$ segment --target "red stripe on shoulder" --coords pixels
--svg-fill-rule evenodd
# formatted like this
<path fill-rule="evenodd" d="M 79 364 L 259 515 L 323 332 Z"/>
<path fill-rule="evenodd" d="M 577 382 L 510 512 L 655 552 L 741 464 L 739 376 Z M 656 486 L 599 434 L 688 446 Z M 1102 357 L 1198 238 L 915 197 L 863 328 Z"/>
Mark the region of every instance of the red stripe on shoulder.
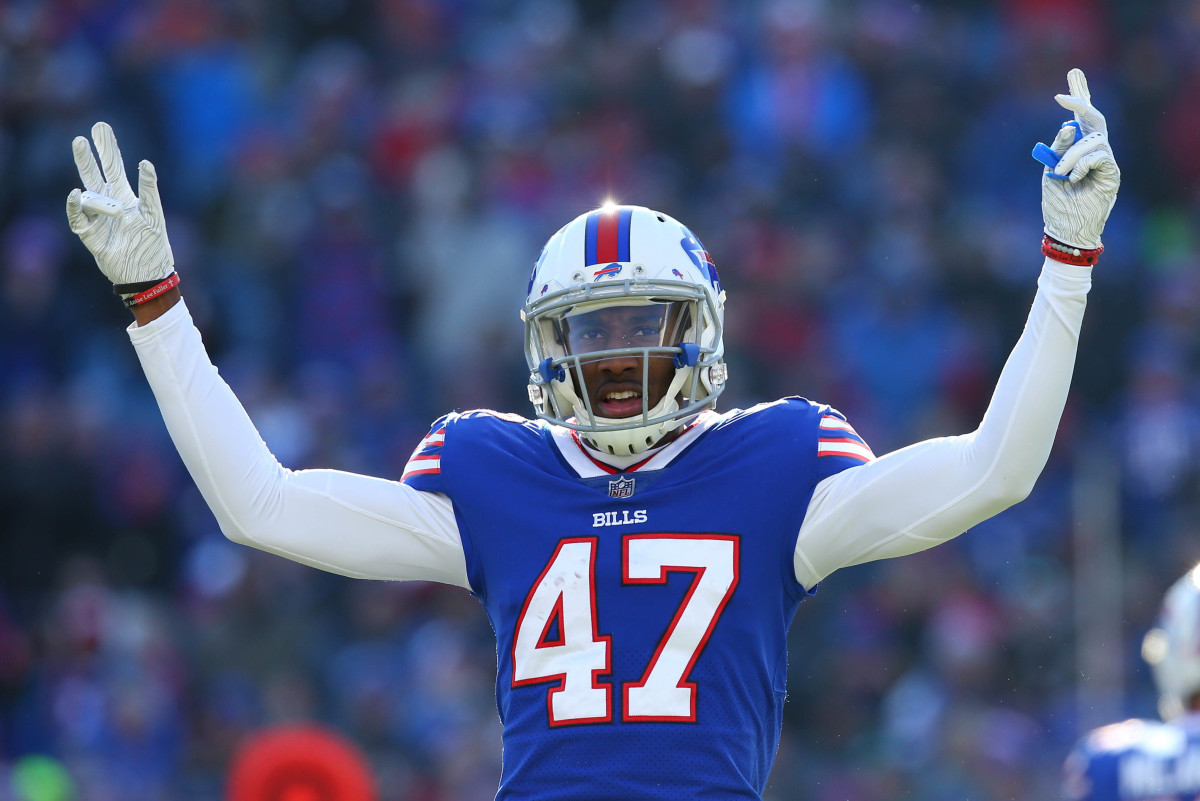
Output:
<path fill-rule="evenodd" d="M 440 467 L 436 468 L 409 471 L 403 474 L 400 481 L 403 481 L 414 476 L 436 474 L 440 474 Z"/>
<path fill-rule="evenodd" d="M 843 451 L 822 451 L 818 453 L 818 458 L 833 457 L 840 457 L 849 458 L 866 463 L 872 460 L 858 453 Z"/>

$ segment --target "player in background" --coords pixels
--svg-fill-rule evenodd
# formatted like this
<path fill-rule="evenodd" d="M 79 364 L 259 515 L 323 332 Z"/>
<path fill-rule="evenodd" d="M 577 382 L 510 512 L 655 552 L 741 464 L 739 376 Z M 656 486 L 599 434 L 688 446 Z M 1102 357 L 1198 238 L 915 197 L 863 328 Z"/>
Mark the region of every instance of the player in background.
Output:
<path fill-rule="evenodd" d="M 1165 595 L 1158 622 L 1145 636 L 1141 653 L 1152 669 L 1159 696 L 1159 712 L 1163 721 L 1135 719 L 1099 728 L 1086 735 L 1068 757 L 1064 767 L 1064 796 L 1073 801 L 1193 801 L 1200 798 L 1200 564 L 1175 582 Z"/>
<path fill-rule="evenodd" d="M 83 136 L 72 145 L 83 185 L 67 198 L 67 219 L 136 317 L 129 333 L 175 445 L 227 537 L 322 569 L 358 578 L 438 581 L 467 589 L 483 603 L 497 636 L 497 705 L 503 725 L 504 761 L 497 799 L 760 799 L 779 742 L 787 669 L 786 633 L 801 601 L 839 567 L 918 552 L 943 542 L 1026 497 L 1046 462 L 1068 392 L 1091 273 L 1121 177 L 1082 72 L 1074 69 L 1058 102 L 1076 117 L 1056 136 L 1042 180 L 1044 262 L 1026 327 L 1004 368 L 982 422 L 973 433 L 929 440 L 877 458 L 845 418 L 830 407 L 797 397 L 719 413 L 714 405 L 726 382 L 722 332 L 725 298 L 713 261 L 693 233 L 672 217 L 638 206 L 614 206 L 582 214 L 551 237 L 533 269 L 523 312 L 534 419 L 487 411 L 446 414 L 417 447 L 399 481 L 328 470 L 290 471 L 276 461 L 210 360 L 180 294 L 152 164 L 140 163 L 138 197 L 132 192 L 111 127 L 98 122 L 92 132 L 99 163 Z"/>

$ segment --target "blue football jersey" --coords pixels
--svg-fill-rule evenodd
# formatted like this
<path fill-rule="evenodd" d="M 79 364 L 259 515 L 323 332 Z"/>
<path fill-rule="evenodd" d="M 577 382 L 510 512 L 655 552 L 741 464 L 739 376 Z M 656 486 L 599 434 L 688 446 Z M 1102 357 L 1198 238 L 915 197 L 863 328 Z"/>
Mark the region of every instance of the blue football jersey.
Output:
<path fill-rule="evenodd" d="M 1097 729 L 1085 737 L 1068 758 L 1065 767 L 1065 797 L 1077 801 L 1194 801 L 1200 797 L 1200 716 L 1191 716 L 1169 723 L 1146 720 L 1131 720 Z"/>
<path fill-rule="evenodd" d="M 496 699 L 504 730 L 503 770 L 497 799 L 759 799 L 778 747 L 785 694 L 788 628 L 806 592 L 793 576 L 793 549 L 814 487 L 821 479 L 874 457 L 847 422 L 829 407 L 792 397 L 744 411 L 707 412 L 676 440 L 623 472 L 596 461 L 570 430 L 491 411 L 444 416 L 417 449 L 402 480 L 418 489 L 445 493 L 452 501 L 463 544 L 470 585 L 488 613 L 498 641 Z"/>

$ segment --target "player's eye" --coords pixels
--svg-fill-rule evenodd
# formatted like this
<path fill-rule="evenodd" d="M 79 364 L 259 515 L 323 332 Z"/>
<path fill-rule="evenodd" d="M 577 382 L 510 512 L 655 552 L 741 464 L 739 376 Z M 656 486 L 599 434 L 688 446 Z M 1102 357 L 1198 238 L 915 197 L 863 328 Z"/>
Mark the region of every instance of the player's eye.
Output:
<path fill-rule="evenodd" d="M 579 352 L 591 352 L 607 348 L 608 333 L 606 329 L 599 327 L 588 327 L 572 331 L 570 338 L 570 345 L 573 350 Z"/>
<path fill-rule="evenodd" d="M 631 334 L 632 338 L 637 339 L 658 339 L 661 329 L 656 325 L 641 325 L 634 329 Z"/>

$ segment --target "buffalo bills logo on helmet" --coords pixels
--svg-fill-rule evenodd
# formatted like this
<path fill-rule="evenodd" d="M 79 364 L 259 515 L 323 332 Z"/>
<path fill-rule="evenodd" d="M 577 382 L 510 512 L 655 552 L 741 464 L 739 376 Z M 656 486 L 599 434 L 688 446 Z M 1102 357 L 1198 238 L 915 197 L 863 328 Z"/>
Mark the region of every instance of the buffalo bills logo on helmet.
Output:
<path fill-rule="evenodd" d="M 594 282 L 598 282 L 604 278 L 614 276 L 620 273 L 624 265 L 617 263 L 612 263 L 598 270 L 594 274 Z"/>
<path fill-rule="evenodd" d="M 707 277 L 716 292 L 720 292 L 721 288 L 716 268 L 710 256 L 698 239 L 686 226 L 681 226 L 685 237 L 680 240 L 680 245 L 694 265 L 700 270 L 701 274 Z"/>

